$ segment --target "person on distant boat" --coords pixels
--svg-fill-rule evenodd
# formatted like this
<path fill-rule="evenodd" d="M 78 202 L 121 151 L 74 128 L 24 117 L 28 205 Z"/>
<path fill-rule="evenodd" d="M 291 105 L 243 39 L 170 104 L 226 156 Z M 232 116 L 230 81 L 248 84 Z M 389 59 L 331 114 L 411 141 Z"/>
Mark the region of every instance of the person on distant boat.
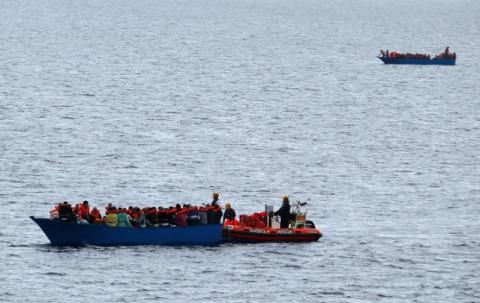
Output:
<path fill-rule="evenodd" d="M 385 53 L 387 58 L 389 58 L 389 52 L 387 49 Z"/>
<path fill-rule="evenodd" d="M 136 227 L 140 227 L 145 228 L 146 226 L 146 218 L 144 213 L 143 210 L 138 207 L 134 207 L 133 211 L 132 220 L 132 225 Z"/>
<path fill-rule="evenodd" d="M 109 213 L 105 216 L 105 221 L 104 219 L 105 225 L 106 225 L 110 227 L 116 227 L 118 222 L 118 216 L 116 212 L 116 208 L 114 207 L 112 207 Z"/>
<path fill-rule="evenodd" d="M 58 220 L 59 218 L 59 204 L 57 204 L 51 209 L 50 214 L 50 220 Z"/>
<path fill-rule="evenodd" d="M 134 211 L 133 206 L 129 206 L 126 212 L 126 213 L 132 217 L 133 220 Z"/>
<path fill-rule="evenodd" d="M 62 221 L 70 222 L 74 222 L 75 220 L 75 216 L 72 209 L 71 205 L 66 201 L 62 202 L 64 203 L 59 204 L 59 219 Z"/>
<path fill-rule="evenodd" d="M 163 208 L 164 207 L 159 206 L 158 209 L 158 218 L 159 226 L 164 227 L 165 227 L 169 225 L 169 214 L 168 210 Z"/>
<path fill-rule="evenodd" d="M 131 222 L 129 222 L 133 219 L 128 215 L 126 214 L 126 210 L 124 209 L 122 209 L 117 215 L 117 223 L 116 227 L 132 227 Z"/>
<path fill-rule="evenodd" d="M 176 213 L 177 212 L 178 212 L 182 211 L 182 207 L 178 202 L 175 206 Z"/>
<path fill-rule="evenodd" d="M 177 226 L 176 225 L 176 214 L 178 211 L 176 207 L 169 207 L 168 213 L 168 217 L 169 225 L 173 227 Z"/>
<path fill-rule="evenodd" d="M 147 226 L 152 227 L 158 227 L 159 225 L 158 212 L 156 208 L 154 207 L 149 207 L 145 213 L 145 215 L 147 222 Z"/>
<path fill-rule="evenodd" d="M 77 213 L 79 223 L 84 224 L 89 224 L 90 215 L 90 211 L 88 201 L 83 201 L 83 203 L 79 206 L 78 215 Z"/>
<path fill-rule="evenodd" d="M 280 216 L 281 220 L 280 225 L 281 228 L 288 228 L 289 224 L 290 216 L 290 207 L 288 194 L 283 197 L 283 200 L 281 208 L 274 213 L 275 216 Z"/>
<path fill-rule="evenodd" d="M 197 206 L 193 206 L 189 205 L 187 213 L 187 224 L 190 225 L 196 225 L 200 223 L 199 209 Z"/>
<path fill-rule="evenodd" d="M 97 224 L 101 222 L 102 221 L 102 217 L 99 210 L 98 211 L 97 207 L 93 207 L 92 211 L 90 213 L 90 223 L 93 224 Z"/>
<path fill-rule="evenodd" d="M 74 215 L 76 216 L 74 217 L 77 217 L 79 212 L 80 206 L 81 205 L 77 203 L 77 205 L 76 203 L 72 210 Z"/>
<path fill-rule="evenodd" d="M 223 214 L 222 209 L 219 205 L 215 205 L 214 207 L 213 205 L 214 210 L 216 213 L 216 221 L 215 223 L 217 224 L 221 223 Z"/>
<path fill-rule="evenodd" d="M 211 206 L 219 206 L 219 201 L 218 203 L 219 198 L 219 194 L 218 192 L 214 192 L 213 195 L 213 199 L 211 203 Z"/>
<path fill-rule="evenodd" d="M 113 207 L 112 203 L 108 203 L 108 204 L 105 208 L 105 215 L 107 215 L 113 212 Z"/>
<path fill-rule="evenodd" d="M 231 207 L 231 203 L 229 202 L 228 201 L 225 205 L 225 211 L 223 215 L 223 222 L 227 221 L 225 220 L 234 221 L 236 217 L 236 215 L 235 210 Z"/>

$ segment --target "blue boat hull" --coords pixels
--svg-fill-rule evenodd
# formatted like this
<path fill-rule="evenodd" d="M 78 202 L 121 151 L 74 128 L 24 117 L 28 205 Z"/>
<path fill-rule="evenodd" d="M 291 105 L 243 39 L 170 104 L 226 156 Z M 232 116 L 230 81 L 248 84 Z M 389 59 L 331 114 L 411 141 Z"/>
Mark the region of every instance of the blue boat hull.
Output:
<path fill-rule="evenodd" d="M 405 59 L 397 58 L 377 57 L 381 60 L 386 64 L 397 64 L 414 65 L 412 64 L 419 65 L 455 65 L 455 59 Z"/>
<path fill-rule="evenodd" d="M 130 228 L 110 227 L 103 225 L 91 224 L 81 224 L 69 223 L 42 218 L 36 218 L 32 216 L 30 218 L 37 223 L 50 241 L 52 245 L 56 246 L 71 245 L 75 246 L 82 245 L 114 246 L 117 245 L 212 245 L 219 244 L 222 239 L 223 224 L 214 224 L 198 225 L 183 227 Z"/>

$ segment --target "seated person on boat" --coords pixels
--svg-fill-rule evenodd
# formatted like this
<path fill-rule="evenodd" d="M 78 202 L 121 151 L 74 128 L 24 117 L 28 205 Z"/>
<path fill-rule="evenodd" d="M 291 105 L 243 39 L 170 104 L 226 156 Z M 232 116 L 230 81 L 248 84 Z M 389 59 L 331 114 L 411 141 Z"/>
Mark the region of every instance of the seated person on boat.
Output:
<path fill-rule="evenodd" d="M 130 206 L 128 208 L 116 207 L 110 202 L 105 208 L 105 214 L 104 218 L 95 206 L 90 212 L 89 202 L 84 200 L 81 204 L 77 204 L 73 207 L 66 201 L 55 205 L 50 212 L 50 219 L 72 223 L 85 224 L 104 224 L 111 227 L 168 227 L 193 225 L 202 224 L 219 224 L 222 217 L 222 210 L 218 203 L 218 193 L 214 193 L 214 199 L 210 205 L 198 207 L 187 204 L 178 204 L 174 207 L 165 208 L 161 207 L 146 207 L 142 208 Z"/>
<path fill-rule="evenodd" d="M 236 215 L 235 210 L 231 207 L 231 203 L 229 202 L 228 201 L 225 205 L 225 211 L 223 216 L 223 220 L 224 226 L 233 225 L 239 225 L 239 223 L 236 219 Z"/>

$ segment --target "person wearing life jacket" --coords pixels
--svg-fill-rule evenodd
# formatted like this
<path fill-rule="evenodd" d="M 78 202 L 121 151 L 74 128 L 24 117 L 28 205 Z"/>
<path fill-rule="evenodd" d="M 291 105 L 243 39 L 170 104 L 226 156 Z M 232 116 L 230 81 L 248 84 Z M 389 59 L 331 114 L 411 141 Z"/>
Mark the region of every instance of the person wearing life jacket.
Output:
<path fill-rule="evenodd" d="M 126 215 L 126 210 L 122 209 L 122 211 L 118 213 L 117 214 L 117 227 L 132 227 L 131 222 L 130 222 L 132 218 L 127 214 Z"/>
<path fill-rule="evenodd" d="M 110 210 L 110 212 L 105 216 L 104 221 L 105 225 L 109 226 L 110 227 L 116 227 L 118 223 L 118 216 L 116 212 L 116 208 L 114 207 L 113 206 Z"/>
<path fill-rule="evenodd" d="M 168 221 L 170 226 L 175 227 L 176 225 L 176 218 L 177 208 L 175 207 L 169 207 L 168 212 Z"/>
<path fill-rule="evenodd" d="M 90 213 L 90 223 L 93 224 L 97 224 L 101 223 L 102 219 L 100 211 L 95 207 L 93 207 L 92 211 Z"/>
<path fill-rule="evenodd" d="M 126 213 L 132 217 L 132 220 L 134 215 L 134 210 L 132 206 L 129 206 L 126 212 Z"/>
<path fill-rule="evenodd" d="M 192 207 L 188 208 L 187 217 L 187 224 L 190 225 L 196 225 L 200 223 L 200 221 L 199 210 L 197 206 Z"/>
<path fill-rule="evenodd" d="M 164 207 L 159 206 L 158 209 L 158 220 L 159 226 L 164 227 L 168 226 L 169 224 L 169 214 L 168 210 L 163 208 Z"/>
<path fill-rule="evenodd" d="M 185 208 L 181 208 L 181 210 L 176 212 L 176 221 L 175 226 L 178 227 L 183 227 L 187 226 L 187 214 L 189 210 L 188 208 L 184 207 Z"/>
<path fill-rule="evenodd" d="M 137 207 L 134 207 L 130 212 L 130 214 L 127 210 L 127 214 L 129 214 L 131 216 L 132 220 L 131 222 L 133 227 L 138 227 L 140 226 L 139 221 L 140 214 L 141 213 L 137 212 Z"/>
<path fill-rule="evenodd" d="M 59 204 L 57 204 L 51 209 L 50 214 L 50 220 L 59 220 Z"/>
<path fill-rule="evenodd" d="M 231 203 L 229 202 L 228 201 L 225 205 L 225 211 L 223 215 L 223 222 L 227 221 L 225 220 L 229 220 L 231 221 L 235 220 L 236 216 L 235 210 L 231 207 Z"/>
<path fill-rule="evenodd" d="M 77 205 L 76 203 L 72 210 L 74 215 L 77 216 L 79 212 L 80 206 L 81 205 L 77 203 Z"/>
<path fill-rule="evenodd" d="M 283 197 L 283 200 L 281 208 L 274 213 L 275 216 L 280 216 L 281 220 L 280 224 L 280 228 L 288 228 L 289 224 L 290 216 L 290 207 L 288 194 Z"/>
<path fill-rule="evenodd" d="M 228 201 L 225 205 L 225 211 L 223 217 L 223 222 L 224 226 L 230 226 L 228 225 L 236 226 L 240 225 L 239 221 L 237 220 L 236 219 L 236 215 L 235 210 L 231 207 L 231 203 L 229 202 Z"/>
<path fill-rule="evenodd" d="M 113 212 L 113 207 L 112 203 L 108 203 L 108 204 L 105 208 L 105 215 L 107 215 Z"/>
<path fill-rule="evenodd" d="M 75 216 L 72 209 L 71 205 L 66 201 L 62 202 L 64 203 L 59 204 L 59 210 L 58 208 L 59 214 L 59 220 L 67 222 L 74 222 L 75 220 Z"/>
<path fill-rule="evenodd" d="M 148 228 L 149 227 L 158 227 L 158 213 L 155 207 L 148 207 L 145 212 L 145 215 Z"/>
<path fill-rule="evenodd" d="M 83 201 L 83 203 L 79 206 L 78 215 L 77 213 L 79 223 L 83 224 L 87 224 L 89 223 L 90 211 L 88 203 L 88 201 Z"/>
<path fill-rule="evenodd" d="M 137 207 L 138 211 L 137 211 L 139 216 L 139 220 L 138 218 L 140 225 L 140 227 L 144 228 L 147 227 L 147 219 L 145 219 L 145 214 L 142 209 L 141 209 Z"/>

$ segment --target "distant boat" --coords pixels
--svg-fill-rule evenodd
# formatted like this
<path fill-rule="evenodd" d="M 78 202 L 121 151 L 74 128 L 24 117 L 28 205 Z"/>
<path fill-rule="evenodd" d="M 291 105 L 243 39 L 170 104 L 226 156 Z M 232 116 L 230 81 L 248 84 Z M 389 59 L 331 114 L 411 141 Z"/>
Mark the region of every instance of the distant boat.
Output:
<path fill-rule="evenodd" d="M 165 227 L 137 228 L 111 227 L 100 224 L 83 224 L 71 223 L 43 218 L 36 218 L 32 216 L 30 218 L 41 228 L 53 246 L 58 246 L 71 245 L 75 246 L 86 245 L 111 246 L 120 245 L 215 245 L 221 243 L 223 226 L 222 224 L 202 224 L 183 227 Z"/>
<path fill-rule="evenodd" d="M 444 51 L 438 55 L 437 55 L 432 58 L 430 54 L 406 53 L 401 53 L 394 51 L 389 52 L 388 50 L 386 51 L 380 50 L 381 54 L 376 57 L 386 64 L 399 64 L 410 65 L 414 64 L 419 65 L 455 65 L 456 61 L 456 54 L 449 51 L 449 47 L 446 47 Z"/>
<path fill-rule="evenodd" d="M 321 230 L 317 229 L 312 221 L 306 220 L 307 211 L 306 208 L 307 203 L 297 201 L 293 208 L 293 212 L 290 213 L 291 220 L 288 228 L 280 228 L 280 222 L 273 219 L 273 207 L 265 204 L 265 212 L 254 213 L 253 215 L 240 215 L 240 222 L 234 225 L 229 225 L 226 220 L 223 232 L 224 241 L 261 243 L 262 242 L 305 242 L 318 241 L 322 236 Z"/>
<path fill-rule="evenodd" d="M 410 65 L 414 64 L 419 65 L 455 65 L 456 59 L 436 58 L 429 59 L 427 58 L 423 59 L 409 58 L 394 58 L 378 56 L 378 58 L 384 62 L 386 64 L 401 64 Z"/>

